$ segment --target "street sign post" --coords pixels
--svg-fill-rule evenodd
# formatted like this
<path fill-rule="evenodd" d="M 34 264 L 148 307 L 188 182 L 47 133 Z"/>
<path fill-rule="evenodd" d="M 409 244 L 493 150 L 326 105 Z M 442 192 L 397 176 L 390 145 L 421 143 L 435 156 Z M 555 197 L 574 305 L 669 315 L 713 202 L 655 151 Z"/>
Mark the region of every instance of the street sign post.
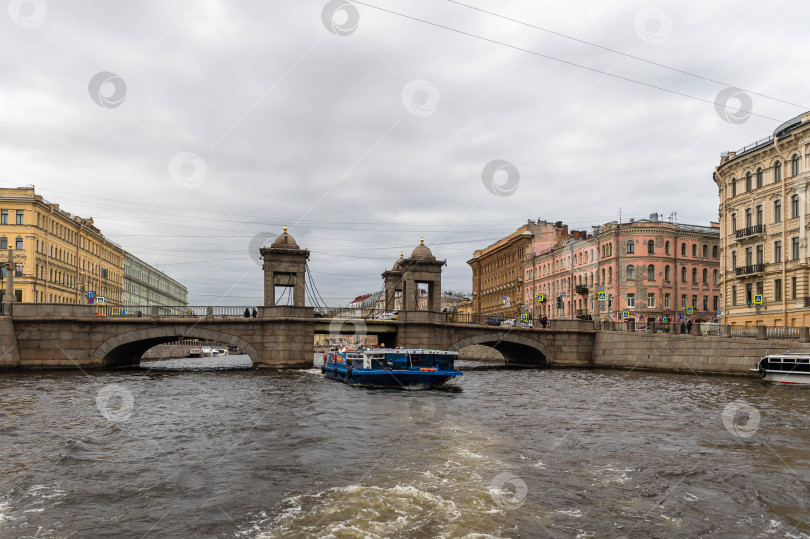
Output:
<path fill-rule="evenodd" d="M 686 314 L 688 315 L 692 315 L 693 313 L 693 307 L 689 306 L 687 306 L 686 309 Z"/>

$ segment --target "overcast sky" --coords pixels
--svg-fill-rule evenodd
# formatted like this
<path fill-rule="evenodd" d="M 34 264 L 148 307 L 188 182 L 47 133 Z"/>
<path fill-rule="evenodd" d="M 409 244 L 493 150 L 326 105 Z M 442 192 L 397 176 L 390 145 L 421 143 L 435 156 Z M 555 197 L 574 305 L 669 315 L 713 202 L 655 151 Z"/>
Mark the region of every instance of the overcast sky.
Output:
<path fill-rule="evenodd" d="M 188 286 L 190 305 L 261 305 L 262 291 L 258 246 L 280 234 L 283 225 L 310 254 L 310 267 L 322 296 L 333 305 L 382 288 L 380 273 L 417 245 L 421 235 L 437 257 L 445 260 L 444 289 L 471 291 L 471 273 L 466 263 L 474 251 L 515 230 L 529 219 L 562 220 L 576 230 L 616 219 L 677 212 L 678 222 L 704 224 L 717 219 L 718 195 L 711 174 L 722 153 L 770 135 L 778 124 L 810 109 L 807 23 L 810 5 L 800 2 L 682 2 L 370 0 L 363 5 L 340 0 L 116 2 L 101 1 L 5 0 L 9 12 L 0 16 L 0 186 L 34 185 L 38 193 L 70 212 L 92 218 L 106 236 Z M 489 170 L 499 170 L 486 186 Z"/>

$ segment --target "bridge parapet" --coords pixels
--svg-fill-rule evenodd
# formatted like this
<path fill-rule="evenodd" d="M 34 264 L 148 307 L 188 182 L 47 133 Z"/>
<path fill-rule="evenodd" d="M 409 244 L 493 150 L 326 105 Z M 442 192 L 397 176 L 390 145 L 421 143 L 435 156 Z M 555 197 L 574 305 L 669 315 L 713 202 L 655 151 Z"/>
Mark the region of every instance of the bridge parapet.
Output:
<path fill-rule="evenodd" d="M 14 318 L 96 318 L 96 310 L 94 305 L 50 303 L 24 303 L 14 302 L 5 305 L 12 312 L 8 313 Z"/>

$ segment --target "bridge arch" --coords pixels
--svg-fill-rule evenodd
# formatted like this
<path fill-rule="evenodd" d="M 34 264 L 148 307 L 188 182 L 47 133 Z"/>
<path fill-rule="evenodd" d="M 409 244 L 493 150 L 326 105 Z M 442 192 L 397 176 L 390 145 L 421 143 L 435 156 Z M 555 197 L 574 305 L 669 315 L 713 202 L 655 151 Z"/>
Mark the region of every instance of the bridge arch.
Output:
<path fill-rule="evenodd" d="M 512 365 L 539 366 L 550 366 L 554 360 L 552 351 L 546 345 L 539 341 L 513 332 L 494 332 L 476 335 L 460 339 L 448 347 L 449 350 L 457 351 L 467 346 L 480 345 L 491 347 L 502 354 L 507 364 Z"/>
<path fill-rule="evenodd" d="M 105 368 L 137 365 L 142 354 L 154 346 L 176 341 L 182 338 L 196 338 L 236 345 L 248 355 L 254 365 L 260 362 L 261 354 L 252 344 L 239 336 L 213 329 L 197 326 L 172 326 L 168 327 L 150 327 L 127 332 L 115 336 L 107 340 L 95 349 L 92 355 L 94 362 Z"/>

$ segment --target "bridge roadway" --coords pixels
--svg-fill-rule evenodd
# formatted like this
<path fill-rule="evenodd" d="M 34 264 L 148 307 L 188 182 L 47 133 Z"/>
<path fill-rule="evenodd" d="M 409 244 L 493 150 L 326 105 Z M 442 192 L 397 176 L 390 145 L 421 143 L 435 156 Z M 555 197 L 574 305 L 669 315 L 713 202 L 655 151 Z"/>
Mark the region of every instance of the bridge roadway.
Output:
<path fill-rule="evenodd" d="M 358 334 L 377 335 L 385 345 L 453 350 L 476 344 L 492 347 L 503 355 L 507 363 L 536 366 L 591 366 L 596 332 L 592 322 L 571 321 L 557 324 L 554 329 L 508 328 L 445 322 L 440 313 L 401 311 L 399 320 L 331 319 L 315 318 L 310 307 L 263 307 L 257 318 L 216 318 L 212 316 L 171 318 L 96 317 L 92 306 L 78 305 L 14 303 L 10 316 L 0 316 L 0 368 L 111 368 L 137 365 L 142 354 L 151 347 L 185 338 L 198 338 L 236 345 L 250 357 L 255 367 L 282 368 L 312 368 L 315 334 Z"/>

